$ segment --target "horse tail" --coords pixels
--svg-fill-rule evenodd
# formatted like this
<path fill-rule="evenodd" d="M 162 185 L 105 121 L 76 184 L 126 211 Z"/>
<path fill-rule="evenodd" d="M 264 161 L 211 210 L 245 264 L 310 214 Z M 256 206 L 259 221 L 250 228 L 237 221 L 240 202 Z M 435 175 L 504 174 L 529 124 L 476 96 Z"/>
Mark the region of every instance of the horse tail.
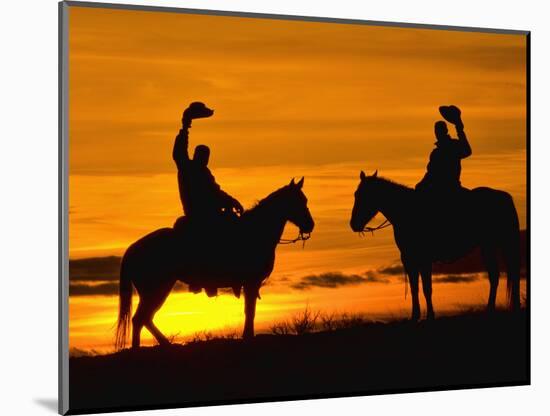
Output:
<path fill-rule="evenodd" d="M 122 259 L 120 271 L 119 290 L 119 309 L 116 332 L 115 349 L 120 350 L 125 347 L 128 336 L 129 329 L 131 321 L 132 303 L 132 283 L 131 278 L 128 272 L 128 258 L 126 253 Z"/>
<path fill-rule="evenodd" d="M 507 270 L 507 298 L 509 309 L 518 309 L 520 306 L 520 278 L 521 258 L 520 235 L 518 214 L 511 196 L 506 193 L 506 219 L 507 229 L 504 235 L 503 244 L 503 252 Z"/>

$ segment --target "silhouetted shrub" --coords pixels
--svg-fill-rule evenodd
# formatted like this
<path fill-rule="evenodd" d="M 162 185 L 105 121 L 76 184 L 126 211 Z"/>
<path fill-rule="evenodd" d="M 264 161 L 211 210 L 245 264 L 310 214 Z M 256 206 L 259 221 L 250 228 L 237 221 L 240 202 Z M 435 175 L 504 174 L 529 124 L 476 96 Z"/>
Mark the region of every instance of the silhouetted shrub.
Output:
<path fill-rule="evenodd" d="M 190 342 L 194 342 L 209 341 L 215 338 L 211 331 L 199 331 L 194 334 L 191 338 Z"/>
<path fill-rule="evenodd" d="M 347 329 L 362 326 L 365 322 L 364 318 L 361 315 L 357 314 L 343 313 L 337 323 L 337 328 Z"/>
<path fill-rule="evenodd" d="M 325 314 L 321 314 L 320 317 L 322 329 L 326 331 L 332 331 L 336 329 L 337 327 L 336 315 L 333 313 L 327 314 L 329 313 Z"/>
<path fill-rule="evenodd" d="M 320 315 L 320 311 L 312 312 L 307 305 L 303 312 L 296 314 L 292 319 L 292 326 L 293 332 L 297 335 L 301 335 L 313 332 L 315 328 Z"/>
<path fill-rule="evenodd" d="M 275 335 L 287 335 L 291 333 L 292 331 L 290 324 L 286 321 L 281 321 L 273 324 L 270 328 L 271 333 Z"/>

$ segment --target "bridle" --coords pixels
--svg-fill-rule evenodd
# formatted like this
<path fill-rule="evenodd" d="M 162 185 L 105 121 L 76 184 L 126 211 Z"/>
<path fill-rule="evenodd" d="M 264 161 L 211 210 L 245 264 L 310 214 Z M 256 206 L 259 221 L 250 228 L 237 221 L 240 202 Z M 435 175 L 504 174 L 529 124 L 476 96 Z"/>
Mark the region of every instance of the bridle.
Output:
<path fill-rule="evenodd" d="M 293 244 L 299 241 L 303 241 L 303 247 L 305 247 L 305 242 L 311 237 L 311 233 L 305 233 L 300 231 L 297 237 L 293 239 L 283 239 L 281 238 L 278 243 L 279 244 Z"/>
<path fill-rule="evenodd" d="M 360 232 L 359 230 L 359 235 L 364 235 L 365 232 L 370 232 L 373 236 L 375 231 L 385 228 L 390 227 L 392 224 L 386 219 L 379 225 L 375 227 L 371 227 L 365 226 Z"/>

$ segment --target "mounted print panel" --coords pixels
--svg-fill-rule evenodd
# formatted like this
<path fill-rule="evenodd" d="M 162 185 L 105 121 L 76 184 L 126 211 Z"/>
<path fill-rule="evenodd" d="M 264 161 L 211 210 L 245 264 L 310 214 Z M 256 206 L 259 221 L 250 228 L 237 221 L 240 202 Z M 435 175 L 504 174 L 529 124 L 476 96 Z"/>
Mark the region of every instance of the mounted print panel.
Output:
<path fill-rule="evenodd" d="M 529 384 L 529 180 L 529 32 L 465 28 L 73 2 L 60 3 L 61 156 L 60 413 L 85 413 L 513 385 Z"/>

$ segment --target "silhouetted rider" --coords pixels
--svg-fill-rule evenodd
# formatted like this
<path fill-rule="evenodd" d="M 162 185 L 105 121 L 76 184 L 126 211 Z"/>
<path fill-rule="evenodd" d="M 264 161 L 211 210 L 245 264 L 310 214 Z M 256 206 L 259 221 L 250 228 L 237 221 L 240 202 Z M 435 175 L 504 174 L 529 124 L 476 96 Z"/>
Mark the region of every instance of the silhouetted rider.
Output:
<path fill-rule="evenodd" d="M 231 213 L 235 212 L 240 215 L 243 211 L 242 205 L 234 198 L 221 189 L 208 167 L 210 151 L 206 145 L 198 145 L 195 149 L 193 159 L 189 158 L 188 150 L 189 130 L 193 119 L 209 117 L 214 113 L 201 102 L 193 102 L 184 112 L 182 119 L 182 127 L 176 137 L 173 152 L 173 157 L 178 169 L 178 182 L 180 197 L 186 217 L 193 220 L 215 221 L 220 218 L 223 213 Z"/>
<path fill-rule="evenodd" d="M 447 124 L 443 121 L 437 121 L 434 127 L 436 139 L 436 148 L 431 152 L 426 174 L 423 178 L 416 186 L 416 190 L 441 193 L 463 189 L 460 182 L 461 166 L 461 160 L 471 155 L 472 151 L 464 131 L 464 126 L 461 119 L 461 111 L 455 106 L 442 106 L 439 110 L 444 118 L 451 123 L 455 125 L 458 139 L 452 139 L 448 132 Z"/>

